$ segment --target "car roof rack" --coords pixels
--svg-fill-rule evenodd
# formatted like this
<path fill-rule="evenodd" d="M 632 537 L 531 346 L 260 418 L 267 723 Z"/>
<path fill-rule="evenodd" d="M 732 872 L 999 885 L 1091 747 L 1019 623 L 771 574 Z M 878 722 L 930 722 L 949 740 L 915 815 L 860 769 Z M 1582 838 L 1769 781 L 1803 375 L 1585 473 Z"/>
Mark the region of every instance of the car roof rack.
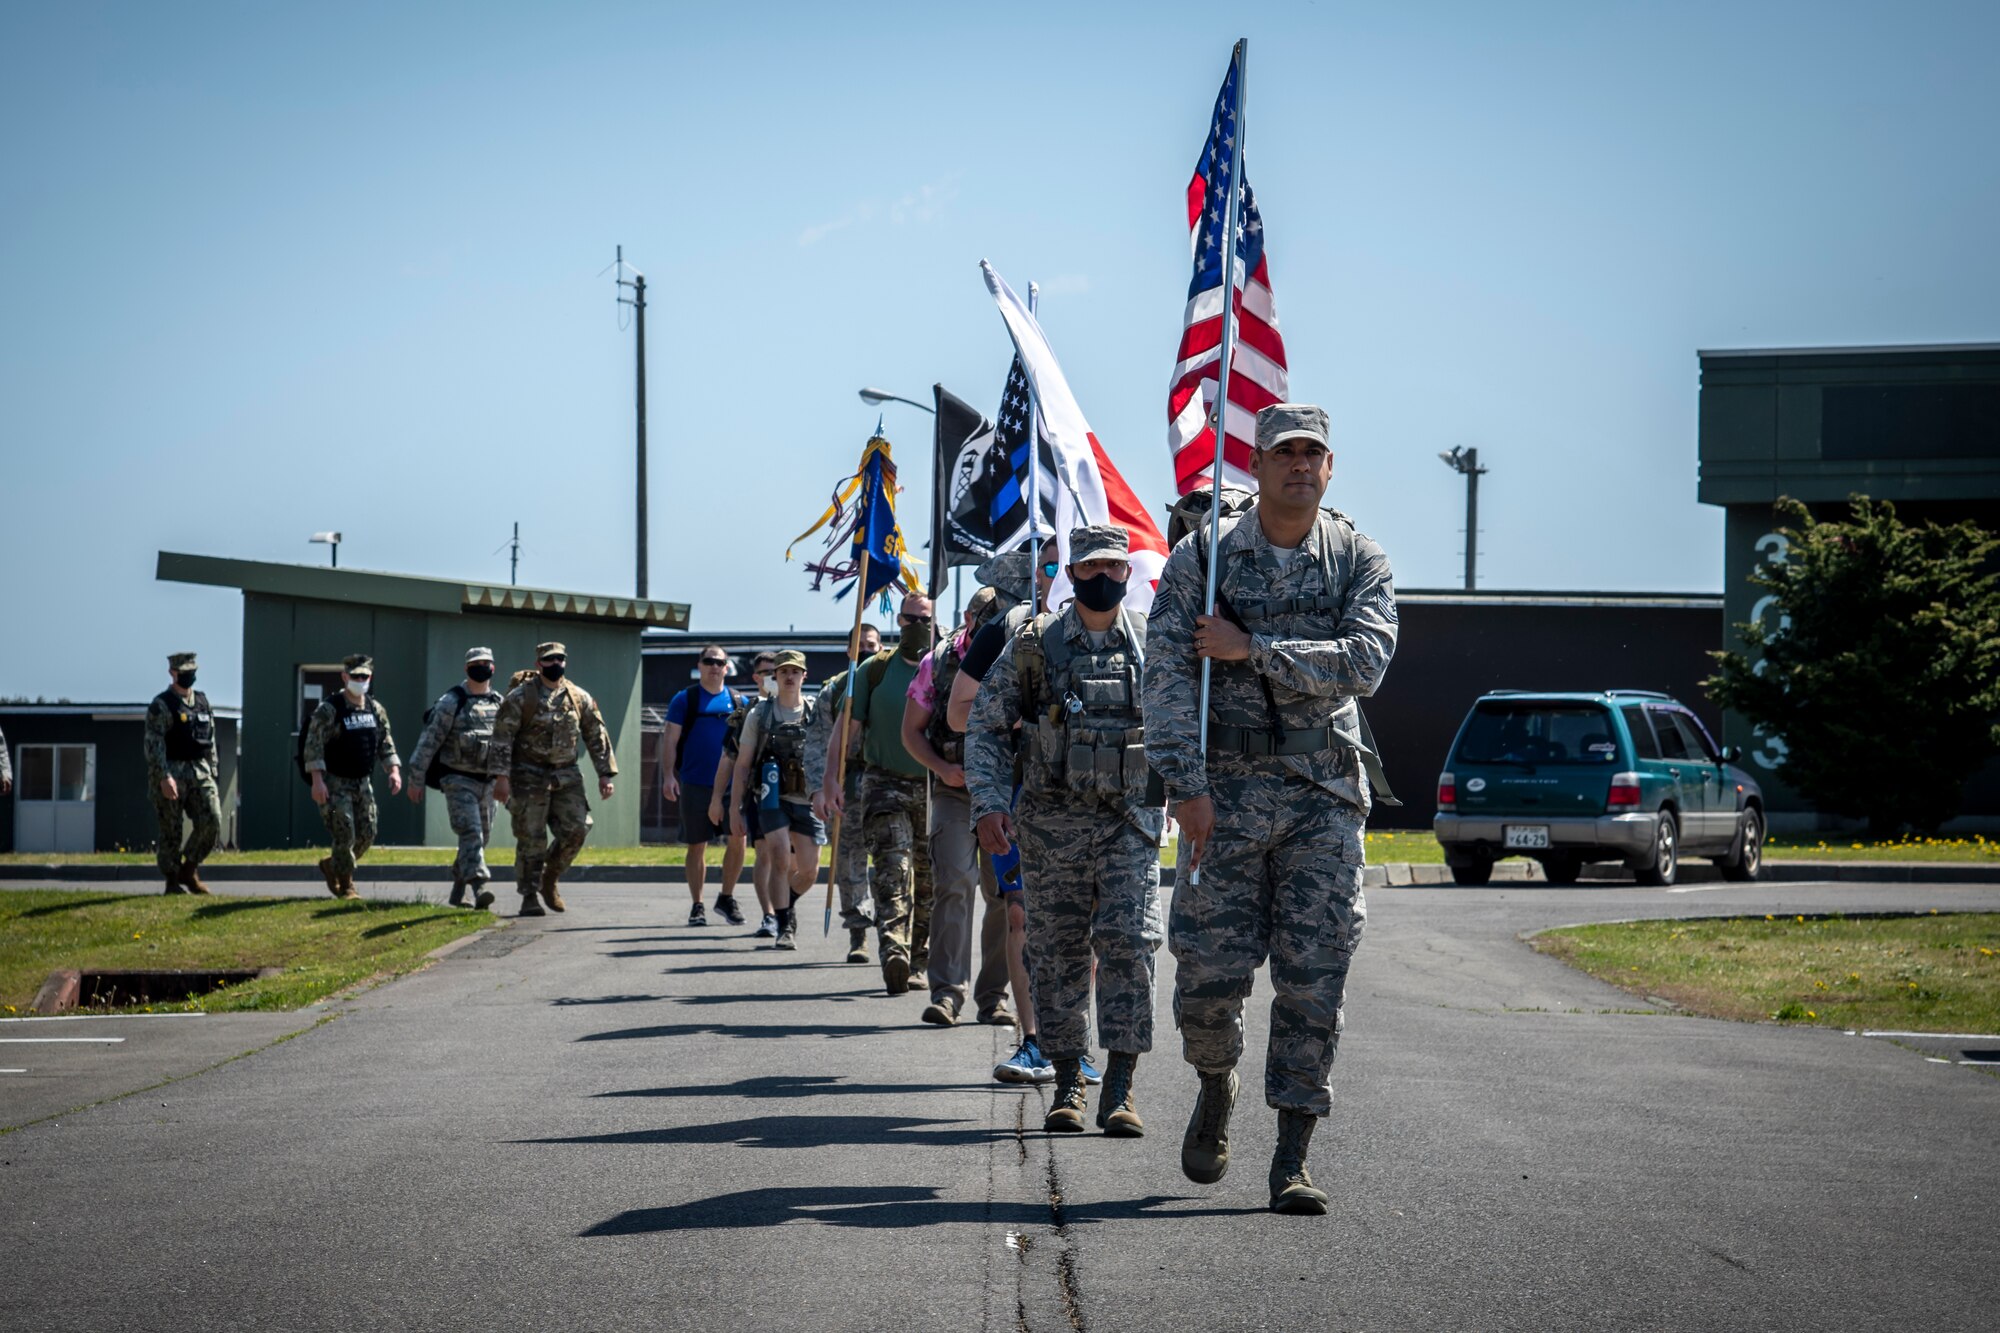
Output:
<path fill-rule="evenodd" d="M 1648 690 L 1613 688 L 1603 692 L 1608 695 L 1632 696 L 1672 701 L 1672 696 L 1664 692 Z"/>

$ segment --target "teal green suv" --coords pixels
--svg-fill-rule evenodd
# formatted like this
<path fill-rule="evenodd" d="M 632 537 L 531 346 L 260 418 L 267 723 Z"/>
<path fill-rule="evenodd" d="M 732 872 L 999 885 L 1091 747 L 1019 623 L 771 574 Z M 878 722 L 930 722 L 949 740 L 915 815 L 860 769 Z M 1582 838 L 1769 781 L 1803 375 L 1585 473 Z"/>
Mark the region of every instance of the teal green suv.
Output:
<path fill-rule="evenodd" d="M 1684 856 L 1712 858 L 1728 880 L 1755 880 L 1760 872 L 1766 828 L 1762 789 L 1736 764 L 1742 755 L 1736 746 L 1719 749 L 1693 712 L 1663 693 L 1613 689 L 1599 693 L 1496 691 L 1477 700 L 1453 742 L 1438 788 L 1434 829 L 1456 884 L 1487 884 L 1497 859 L 1523 855 L 1539 862 L 1549 883 L 1574 884 L 1585 863 L 1619 861 L 1631 868 L 1641 884 L 1672 885 Z"/>

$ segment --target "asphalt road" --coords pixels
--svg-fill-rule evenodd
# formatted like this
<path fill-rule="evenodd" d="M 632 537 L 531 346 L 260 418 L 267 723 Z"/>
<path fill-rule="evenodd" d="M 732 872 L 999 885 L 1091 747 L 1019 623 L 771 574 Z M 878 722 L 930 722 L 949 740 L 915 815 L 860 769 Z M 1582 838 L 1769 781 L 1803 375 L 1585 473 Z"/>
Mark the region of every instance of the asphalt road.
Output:
<path fill-rule="evenodd" d="M 1264 1212 L 1264 1169 L 1275 1120 L 1258 1095 L 1267 988 L 1259 987 L 1231 1176 L 1205 1189 L 1178 1174 L 1178 1139 L 1195 1090 L 1168 1018 L 1172 959 L 1162 953 L 1160 1050 L 1141 1064 L 1140 1103 L 1152 1133 L 1138 1142 L 1040 1134 L 1044 1094 L 988 1081 L 1009 1033 L 973 1025 L 940 1032 L 917 1022 L 922 996 L 890 998 L 813 925 L 798 955 L 761 951 L 739 930 L 684 927 L 684 893 L 628 886 L 578 886 L 568 914 L 513 924 L 396 983 L 278 1022 L 290 1041 L 242 1025 L 244 1058 L 217 1065 L 232 1018 L 11 1025 L 0 1036 L 119 1032 L 116 1047 L 0 1046 L 0 1067 L 37 1064 L 36 1108 L 97 1099 L 121 1069 L 134 1088 L 170 1066 L 191 1077 L 0 1135 L 0 1328 L 882 1329 L 1431 1328 L 1990 1328 L 1999 1267 L 2000 1077 L 1882 1040 L 1663 1014 L 1529 951 L 1519 934 L 1568 921 L 1718 912 L 2000 908 L 2000 886 L 1745 886 L 1678 894 L 1630 888 L 1371 889 L 1369 930 L 1353 970 L 1333 1114 L 1315 1141 L 1314 1174 L 1335 1196 L 1328 1218 L 1279 1218 Z M 0 1075 L 0 1125 L 29 1120 L 26 1084 Z"/>

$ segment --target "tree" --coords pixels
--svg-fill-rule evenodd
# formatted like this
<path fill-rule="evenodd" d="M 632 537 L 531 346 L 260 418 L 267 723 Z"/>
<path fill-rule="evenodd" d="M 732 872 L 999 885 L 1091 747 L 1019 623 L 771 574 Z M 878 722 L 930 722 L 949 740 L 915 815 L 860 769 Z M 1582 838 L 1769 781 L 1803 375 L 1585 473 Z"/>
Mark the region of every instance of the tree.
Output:
<path fill-rule="evenodd" d="M 1875 836 L 1888 836 L 1907 826 L 1929 833 L 1958 812 L 1964 783 L 2000 746 L 2000 585 L 1991 569 L 2000 539 L 1971 522 L 1906 524 L 1890 504 L 1855 495 L 1848 522 L 1816 520 L 1803 502 L 1781 497 L 1776 507 L 1789 548 L 1782 562 L 1761 565 L 1750 580 L 1770 595 L 1770 612 L 1739 628 L 1746 651 L 1717 651 L 1718 673 L 1705 684 L 1715 702 L 1744 716 L 1787 747 L 1783 777 L 1819 809 L 1866 820 Z"/>

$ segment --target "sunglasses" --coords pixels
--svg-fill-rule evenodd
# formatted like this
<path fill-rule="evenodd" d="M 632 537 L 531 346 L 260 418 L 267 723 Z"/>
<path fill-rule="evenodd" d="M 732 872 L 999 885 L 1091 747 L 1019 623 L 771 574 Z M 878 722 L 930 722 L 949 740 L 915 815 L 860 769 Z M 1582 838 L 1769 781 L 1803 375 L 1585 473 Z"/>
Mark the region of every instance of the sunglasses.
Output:
<path fill-rule="evenodd" d="M 929 625 L 933 623 L 931 616 L 899 616 L 899 623 L 910 626 Z"/>
<path fill-rule="evenodd" d="M 365 682 L 371 679 L 371 673 L 363 672 L 353 672 L 348 674 L 348 679 L 359 682 Z"/>
<path fill-rule="evenodd" d="M 700 665 L 704 667 L 713 667 L 726 668 L 728 663 L 726 658 L 701 658 Z"/>
<path fill-rule="evenodd" d="M 1053 579 L 1059 575 L 1061 568 L 1059 562 L 1051 561 L 1042 563 L 1041 570 L 1043 576 Z"/>

